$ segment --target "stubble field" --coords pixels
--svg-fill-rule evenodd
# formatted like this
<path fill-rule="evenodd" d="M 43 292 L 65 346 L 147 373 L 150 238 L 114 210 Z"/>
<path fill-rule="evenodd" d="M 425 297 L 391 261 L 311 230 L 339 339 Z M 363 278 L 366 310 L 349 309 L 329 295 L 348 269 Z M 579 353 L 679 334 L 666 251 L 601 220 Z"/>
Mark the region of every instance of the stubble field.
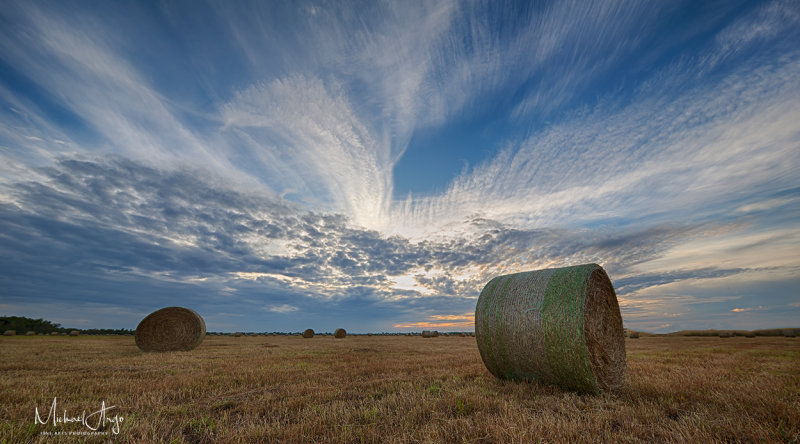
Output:
<path fill-rule="evenodd" d="M 638 442 L 800 442 L 800 338 L 765 337 L 747 338 L 648 337 L 626 340 L 628 367 L 624 390 L 599 396 L 577 394 L 542 385 L 497 380 L 482 365 L 474 337 L 347 336 L 344 340 L 326 336 L 307 339 L 291 336 L 208 337 L 194 352 L 143 353 L 135 346 L 133 337 L 20 337 L 0 337 L 0 443 L 49 442 L 229 442 Z M 104 401 L 106 426 L 96 435 L 82 422 L 35 424 L 35 409 L 44 421 L 56 398 L 58 418 L 88 415 L 87 425 L 95 428 Z"/>

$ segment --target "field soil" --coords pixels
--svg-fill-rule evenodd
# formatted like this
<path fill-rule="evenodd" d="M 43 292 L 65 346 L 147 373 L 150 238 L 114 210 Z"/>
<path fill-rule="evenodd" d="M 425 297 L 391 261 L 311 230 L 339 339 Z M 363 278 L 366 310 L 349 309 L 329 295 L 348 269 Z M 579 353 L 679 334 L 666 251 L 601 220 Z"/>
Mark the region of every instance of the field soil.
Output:
<path fill-rule="evenodd" d="M 21 336 L 0 338 L 0 443 L 53 442 L 187 443 L 222 442 L 431 442 L 512 442 L 800 442 L 800 338 L 646 337 L 626 340 L 628 369 L 623 390 L 598 396 L 582 395 L 539 384 L 504 381 L 494 378 L 482 364 L 474 337 L 352 336 L 346 338 L 281 336 L 207 337 L 199 347 L 191 352 L 143 353 L 136 346 L 132 336 L 64 337 Z"/>

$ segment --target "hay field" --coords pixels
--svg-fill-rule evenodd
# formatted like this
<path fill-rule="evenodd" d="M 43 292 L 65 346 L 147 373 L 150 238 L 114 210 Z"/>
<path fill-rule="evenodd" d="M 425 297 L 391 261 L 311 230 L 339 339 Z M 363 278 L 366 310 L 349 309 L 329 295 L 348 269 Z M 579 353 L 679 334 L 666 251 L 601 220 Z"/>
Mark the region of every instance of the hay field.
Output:
<path fill-rule="evenodd" d="M 542 385 L 497 380 L 483 367 L 474 338 L 441 336 L 437 338 L 366 336 L 349 336 L 345 339 L 259 336 L 209 337 L 191 352 L 142 353 L 131 336 L 81 337 L 0 337 L 0 442 L 175 442 L 540 442 L 566 441 L 643 442 L 703 441 L 792 442 L 800 438 L 800 338 L 771 337 L 721 339 L 714 337 L 645 337 L 627 342 L 628 376 L 622 392 L 598 396 L 578 395 Z M 34 410 L 38 408 L 43 419 L 56 396 L 58 415 L 74 416 L 99 410 L 102 402 L 115 407 L 106 414 L 123 418 L 116 436 L 108 426 L 105 435 L 75 437 L 40 434 L 88 430 L 80 423 L 34 425 Z"/>

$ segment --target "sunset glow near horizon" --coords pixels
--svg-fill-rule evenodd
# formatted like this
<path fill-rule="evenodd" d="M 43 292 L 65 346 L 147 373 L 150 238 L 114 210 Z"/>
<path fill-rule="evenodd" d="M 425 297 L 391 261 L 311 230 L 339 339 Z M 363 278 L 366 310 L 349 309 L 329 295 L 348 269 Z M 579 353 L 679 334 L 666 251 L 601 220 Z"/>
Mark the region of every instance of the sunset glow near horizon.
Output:
<path fill-rule="evenodd" d="M 186 306 L 203 315 L 209 331 L 332 331 L 340 326 L 353 333 L 438 330 L 469 331 L 479 291 L 491 278 L 501 274 L 594 262 L 604 266 L 616 289 L 626 327 L 659 333 L 684 329 L 756 329 L 797 325 L 800 314 L 800 3 L 795 1 L 547 2 L 80 2 L 10 1 L 0 11 L 0 315 L 44 318 L 74 328 L 134 328 L 146 314 L 165 306 Z"/>

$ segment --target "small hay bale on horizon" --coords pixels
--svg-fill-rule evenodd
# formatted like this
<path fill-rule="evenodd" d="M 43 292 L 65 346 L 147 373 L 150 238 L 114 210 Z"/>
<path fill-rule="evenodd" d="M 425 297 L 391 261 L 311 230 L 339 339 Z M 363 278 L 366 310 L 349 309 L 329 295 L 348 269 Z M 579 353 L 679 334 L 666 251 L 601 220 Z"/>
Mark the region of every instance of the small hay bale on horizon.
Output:
<path fill-rule="evenodd" d="M 732 332 L 724 331 L 723 332 L 719 332 L 718 336 L 721 338 L 729 338 L 733 336 Z"/>
<path fill-rule="evenodd" d="M 80 335 L 80 331 L 76 330 L 73 330 L 69 332 L 69 336 L 78 336 Z"/>
<path fill-rule="evenodd" d="M 197 313 L 187 308 L 181 307 L 166 307 L 149 314 L 138 325 L 135 332 L 135 341 L 138 347 L 144 352 L 188 351 L 197 347 L 204 339 L 206 332 L 206 328 L 203 318 Z"/>
<path fill-rule="evenodd" d="M 631 339 L 636 339 L 640 337 L 639 332 L 633 331 L 628 331 L 628 337 Z"/>
<path fill-rule="evenodd" d="M 59 334 L 59 332 L 55 331 L 54 331 L 49 334 L 52 336 L 58 336 Z"/>
<path fill-rule="evenodd" d="M 341 339 L 341 338 L 345 338 L 347 334 L 345 329 L 341 328 L 339 328 L 335 330 L 334 334 L 334 338 Z"/>
<path fill-rule="evenodd" d="M 33 331 L 27 331 L 26 334 L 26 336 L 33 336 L 37 334 Z"/>
<path fill-rule="evenodd" d="M 421 334 L 422 337 L 425 338 L 433 338 L 434 336 L 433 331 L 425 330 L 423 330 Z"/>
<path fill-rule="evenodd" d="M 7 330 L 2 334 L 5 336 L 16 336 L 16 331 L 14 330 Z"/>
<path fill-rule="evenodd" d="M 243 336 L 243 333 L 241 332 L 236 332 L 232 333 L 232 336 L 235 337 L 239 337 Z"/>
<path fill-rule="evenodd" d="M 596 394 L 609 390 L 615 390 L 623 387 L 626 365 L 626 356 L 621 313 L 612 283 L 603 268 L 595 263 L 575 266 L 539 270 L 499 276 L 489 281 L 481 292 L 476 305 L 475 318 L 475 330 L 479 352 L 487 369 L 498 378 L 547 383 L 564 389 Z"/>
<path fill-rule="evenodd" d="M 792 329 L 783 329 L 782 332 L 783 336 L 786 337 L 796 337 L 795 331 Z"/>
<path fill-rule="evenodd" d="M 302 334 L 303 338 L 313 338 L 315 334 L 314 330 L 309 328 L 310 329 L 306 329 Z"/>

